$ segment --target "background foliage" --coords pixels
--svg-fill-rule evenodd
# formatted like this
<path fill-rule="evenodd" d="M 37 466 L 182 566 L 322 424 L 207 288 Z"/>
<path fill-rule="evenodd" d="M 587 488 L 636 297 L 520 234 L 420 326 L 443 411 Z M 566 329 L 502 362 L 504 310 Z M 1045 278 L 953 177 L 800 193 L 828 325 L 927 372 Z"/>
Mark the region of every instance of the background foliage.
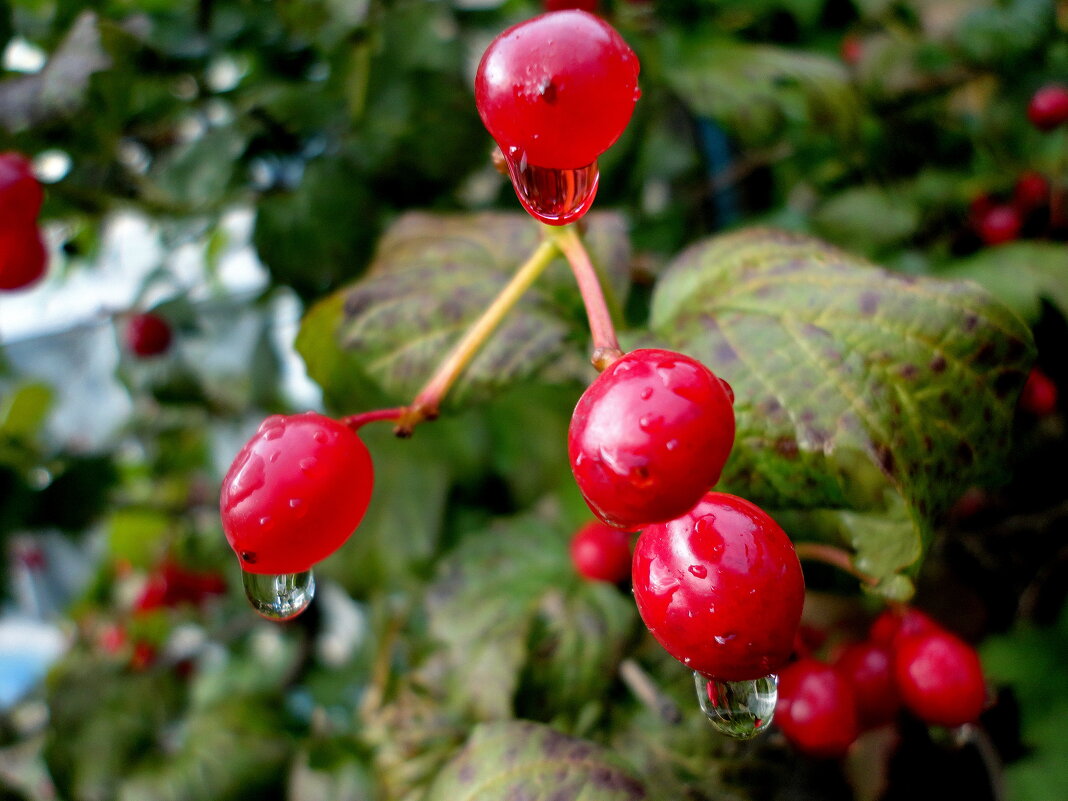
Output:
<path fill-rule="evenodd" d="M 471 367 L 439 420 L 405 442 L 365 428 L 378 473 L 372 506 L 356 537 L 317 570 L 321 596 L 305 616 L 283 627 L 260 622 L 247 607 L 216 516 L 217 483 L 231 456 L 265 414 L 290 411 L 276 348 L 277 301 L 298 298 L 304 312 L 296 346 L 330 410 L 345 414 L 409 400 L 446 349 L 539 240 L 494 168 L 470 88 L 478 56 L 494 34 L 540 9 L 526 0 L 318 0 L 266 3 L 243 0 L 0 0 L 0 45 L 39 48 L 43 69 L 0 72 L 0 150 L 67 154 L 70 169 L 46 189 L 54 281 L 94 274 L 107 255 L 106 227 L 132 209 L 157 221 L 167 250 L 196 245 L 208 268 L 206 291 L 184 292 L 163 259 L 143 288 L 178 331 L 173 352 L 148 365 L 123 355 L 114 367 L 129 406 L 121 427 L 99 438 L 56 435 L 55 405 L 71 380 L 42 381 L 23 369 L 29 344 L 10 342 L 0 354 L 0 535 L 8 545 L 8 586 L 45 579 L 40 556 L 57 535 L 76 544 L 88 579 L 58 617 L 71 645 L 42 685 L 0 718 L 0 793 L 18 801 L 123 799 L 688 799 L 997 798 L 1001 781 L 1021 801 L 1065 796 L 1064 659 L 1065 524 L 1062 409 L 1040 419 L 1015 407 L 1033 360 L 1063 387 L 1068 283 L 1064 221 L 1045 208 L 1026 218 L 1021 241 L 984 248 L 968 206 L 980 195 L 1006 200 L 1026 169 L 1048 176 L 1064 199 L 1068 139 L 1027 125 L 1026 102 L 1039 85 L 1068 75 L 1068 10 L 1050 0 L 687 0 L 601 4 L 642 60 L 642 97 L 628 131 L 602 159 L 601 193 L 585 234 L 628 343 L 671 345 L 704 360 L 735 387 L 740 435 L 723 486 L 768 506 L 794 538 L 848 546 L 878 586 L 862 593 L 854 579 L 808 564 L 806 620 L 838 642 L 858 633 L 885 599 L 910 596 L 961 634 L 979 640 L 998 701 L 984 719 L 990 739 L 961 744 L 912 724 L 864 739 L 841 766 L 795 756 L 776 734 L 744 747 L 715 736 L 697 711 L 690 676 L 645 636 L 628 593 L 579 580 L 566 554 L 569 535 L 589 517 L 565 467 L 568 414 L 591 373 L 583 307 L 562 262 L 553 266 Z M 253 214 L 251 239 L 270 284 L 255 296 L 227 294 L 219 275 L 235 211 Z M 124 320 L 120 309 L 101 338 L 76 329 L 54 340 L 67 353 L 110 347 Z"/>

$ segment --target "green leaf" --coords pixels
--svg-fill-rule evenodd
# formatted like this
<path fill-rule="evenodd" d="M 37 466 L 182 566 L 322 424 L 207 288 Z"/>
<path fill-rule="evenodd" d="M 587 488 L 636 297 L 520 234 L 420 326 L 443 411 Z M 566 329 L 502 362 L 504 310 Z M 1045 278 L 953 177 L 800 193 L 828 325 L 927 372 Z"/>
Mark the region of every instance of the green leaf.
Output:
<path fill-rule="evenodd" d="M 475 729 L 463 750 L 441 773 L 430 789 L 425 801 L 550 801 L 632 801 L 648 797 L 643 786 L 623 768 L 611 754 L 593 743 L 564 735 L 548 727 L 528 722 L 514 721 L 479 726 Z"/>
<path fill-rule="evenodd" d="M 871 255 L 887 247 L 898 245 L 916 232 L 921 220 L 920 209 L 908 198 L 899 193 L 891 193 L 879 187 L 859 186 L 848 189 L 833 196 L 821 205 L 814 215 L 813 224 L 816 232 L 837 243 L 848 243 L 850 247 Z"/>
<path fill-rule="evenodd" d="M 345 392 L 364 392 L 367 384 L 378 387 L 392 403 L 410 400 L 452 347 L 539 244 L 539 228 L 524 214 L 435 215 L 413 212 L 402 216 L 383 236 L 368 274 L 353 286 L 315 307 L 304 322 L 298 344 L 311 375 L 331 398 L 341 402 Z M 582 306 L 571 276 L 561 258 L 557 259 L 540 281 L 516 306 L 469 366 L 446 399 L 446 408 L 485 399 L 501 387 L 535 375 L 551 382 L 589 373 L 573 338 L 588 342 Z M 608 291 L 622 304 L 627 287 L 629 254 L 622 219 L 612 214 L 590 214 L 588 238 L 592 257 L 605 277 Z"/>
<path fill-rule="evenodd" d="M 884 539 L 894 528 L 855 527 L 850 540 L 863 553 L 869 538 L 879 551 L 915 555 L 931 523 L 966 487 L 996 479 L 1006 461 L 1015 401 L 1034 353 L 1030 330 L 1006 307 L 975 285 L 891 274 L 813 238 L 758 228 L 705 240 L 678 257 L 666 270 L 653 298 L 652 329 L 661 339 L 702 360 L 733 385 L 738 436 L 721 485 L 774 509 L 831 509 L 874 514 L 888 521 L 910 519 L 908 542 L 895 546 Z M 873 560 L 869 565 L 880 578 L 899 559 Z"/>
<path fill-rule="evenodd" d="M 33 382 L 21 385 L 6 397 L 0 399 L 0 436 L 28 440 L 35 436 L 44 422 L 52 406 L 54 398 L 53 392 L 47 384 Z"/>
<path fill-rule="evenodd" d="M 726 40 L 702 32 L 691 34 L 681 41 L 667 38 L 662 42 L 661 56 L 665 61 L 665 74 L 668 84 L 694 113 L 714 119 L 732 135 L 751 145 L 773 143 L 784 137 L 786 123 L 800 124 L 843 140 L 856 138 L 861 117 L 861 108 L 847 71 L 841 63 L 823 56 L 775 46 Z"/>
<path fill-rule="evenodd" d="M 169 152 L 166 158 L 160 160 L 153 172 L 155 183 L 151 188 L 155 201 L 186 210 L 195 211 L 217 205 L 222 199 L 232 179 L 237 159 L 245 148 L 247 137 L 234 125 L 209 130 L 202 136 Z"/>
<path fill-rule="evenodd" d="M 1062 314 L 1068 315 L 1068 273 L 1065 269 L 1066 260 L 1064 244 L 1040 242 L 1016 242 L 982 250 L 969 259 L 959 261 L 939 273 L 941 277 L 956 280 L 969 279 L 977 282 L 1031 323 L 1037 322 L 1041 312 L 1041 301 L 1046 299 L 1054 303 Z"/>
<path fill-rule="evenodd" d="M 574 714 L 582 701 L 603 694 L 612 682 L 634 619 L 634 606 L 613 587 L 579 580 L 569 560 L 568 545 L 572 522 L 546 518 L 545 514 L 506 520 L 468 536 L 441 566 L 427 597 L 430 634 L 444 645 L 451 671 L 450 680 L 458 704 L 480 718 L 511 717 L 517 696 L 536 709 L 531 713 L 547 717 L 555 713 Z M 520 693 L 521 677 L 526 666 L 529 679 Z"/>
<path fill-rule="evenodd" d="M 108 551 L 111 558 L 125 560 L 134 568 L 148 569 L 154 566 L 160 557 L 160 549 L 163 539 L 171 524 L 170 519 L 165 513 L 149 508 L 121 508 L 114 511 L 107 520 Z"/>
<path fill-rule="evenodd" d="M 1020 705 L 1022 739 L 1032 750 L 1027 756 L 1005 767 L 1005 779 L 1013 798 L 1019 801 L 1042 801 L 1046 799 L 1068 797 L 1068 740 L 1064 736 L 1064 722 L 1068 713 L 1068 686 L 1061 679 L 1065 658 L 1068 653 L 1068 612 L 1062 610 L 1059 622 L 1050 628 L 1019 627 L 1008 634 L 988 639 L 981 648 L 984 670 L 992 682 L 1009 683 Z"/>

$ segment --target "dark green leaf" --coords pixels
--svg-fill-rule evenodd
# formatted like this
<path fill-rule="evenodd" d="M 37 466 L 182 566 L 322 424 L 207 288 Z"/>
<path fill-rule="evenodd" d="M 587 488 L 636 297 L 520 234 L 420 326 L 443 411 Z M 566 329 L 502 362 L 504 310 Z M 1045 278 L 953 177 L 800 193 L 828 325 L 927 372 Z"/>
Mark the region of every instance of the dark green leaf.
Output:
<path fill-rule="evenodd" d="M 861 551 L 869 538 L 882 540 L 876 550 L 906 555 L 919 553 L 919 542 L 932 520 L 969 486 L 996 478 L 1005 463 L 1015 401 L 1034 352 L 1030 332 L 1017 316 L 975 285 L 897 276 L 811 238 L 768 230 L 753 230 L 706 240 L 686 251 L 668 268 L 654 295 L 651 327 L 663 339 L 703 360 L 732 384 L 736 395 L 737 439 L 721 484 L 772 508 L 839 509 L 899 521 L 898 533 L 913 541 L 892 548 L 883 536 L 894 528 L 853 526 L 852 542 Z M 878 575 L 886 578 L 889 564 L 868 565 Z"/>
<path fill-rule="evenodd" d="M 971 258 L 956 263 L 940 273 L 942 277 L 955 280 L 969 279 L 978 282 L 1028 321 L 1036 323 L 1041 313 L 1041 303 L 1044 298 L 1053 302 L 1063 314 L 1068 315 L 1068 271 L 1064 268 L 1067 262 L 1064 244 L 1048 242 L 1016 242 L 982 250 Z"/>
<path fill-rule="evenodd" d="M 573 525 L 541 515 L 503 521 L 481 532 L 470 534 L 443 565 L 427 599 L 431 635 L 444 645 L 451 668 L 451 685 L 460 706 L 483 718 L 511 717 L 524 666 L 529 667 L 530 681 L 524 685 L 524 702 L 538 708 L 531 713 L 546 717 L 556 713 L 575 714 L 581 701 L 602 694 L 613 679 L 634 619 L 634 606 L 613 587 L 579 580 L 569 560 L 568 544 Z M 538 701 L 525 697 L 531 691 Z"/>
<path fill-rule="evenodd" d="M 342 394 L 334 387 L 356 389 L 369 382 L 379 387 L 394 403 L 410 400 L 448 352 L 540 242 L 538 227 L 522 214 L 436 215 L 412 212 L 399 219 L 383 237 L 368 275 L 349 289 L 314 308 L 305 321 L 298 345 L 311 374 L 332 399 Z M 536 374 L 550 380 L 588 374 L 584 359 L 570 338 L 589 341 L 572 277 L 560 258 L 520 302 L 472 362 L 446 399 L 447 407 L 485 398 L 501 387 Z M 627 286 L 628 251 L 622 220 L 611 214 L 590 214 L 589 239 L 591 254 L 621 303 Z"/>
<path fill-rule="evenodd" d="M 732 135 L 752 144 L 776 142 L 783 136 L 786 123 L 799 123 L 844 140 L 856 137 L 861 115 L 861 108 L 847 71 L 842 64 L 820 55 L 775 46 L 720 39 L 703 32 L 679 41 L 665 41 L 661 50 L 666 62 L 665 79 L 694 113 L 714 119 Z"/>
<path fill-rule="evenodd" d="M 431 787 L 426 801 L 581 801 L 632 801 L 648 797 L 643 786 L 606 751 L 593 743 L 564 735 L 546 726 L 520 721 L 481 725 L 474 731 L 464 749 L 445 769 Z"/>
<path fill-rule="evenodd" d="M 916 232 L 921 220 L 919 208 L 900 192 L 891 193 L 878 187 L 858 186 L 836 194 L 823 203 L 814 215 L 813 224 L 816 232 L 835 242 L 842 243 L 869 255 L 889 246 L 898 245 Z"/>

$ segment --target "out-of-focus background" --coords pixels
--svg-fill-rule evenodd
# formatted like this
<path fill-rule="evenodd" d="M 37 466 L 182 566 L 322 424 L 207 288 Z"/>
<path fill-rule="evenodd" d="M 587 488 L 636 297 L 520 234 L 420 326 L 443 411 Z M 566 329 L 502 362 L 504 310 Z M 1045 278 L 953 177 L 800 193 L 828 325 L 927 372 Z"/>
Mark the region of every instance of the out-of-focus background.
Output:
<path fill-rule="evenodd" d="M 1028 324 L 1038 345 L 1037 365 L 1013 417 L 1013 446 L 993 481 L 956 488 L 960 500 L 925 532 L 925 559 L 907 568 L 922 607 L 981 648 L 994 702 L 979 734 L 954 736 L 907 719 L 861 740 L 842 763 L 798 756 L 776 734 L 744 747 L 714 737 L 697 711 L 689 677 L 643 638 L 628 592 L 580 584 L 567 560 L 566 539 L 586 514 L 566 468 L 566 421 L 585 380 L 581 305 L 564 278 L 544 292 L 573 326 L 557 336 L 571 347 L 545 379 L 477 386 L 407 443 L 368 428 L 378 478 L 369 518 L 346 547 L 318 569 L 319 597 L 304 617 L 283 626 L 259 620 L 248 606 L 218 519 L 218 485 L 233 456 L 266 414 L 318 409 L 348 414 L 403 400 L 359 367 L 368 332 L 337 328 L 344 289 L 366 273 L 382 235 L 413 211 L 466 215 L 464 226 L 495 225 L 483 212 L 519 210 L 476 112 L 471 82 L 482 50 L 498 32 L 545 9 L 524 0 L 105 0 L 0 0 L 0 150 L 24 153 L 46 191 L 39 226 L 49 251 L 47 276 L 30 288 L 0 294 L 0 798 L 21 801 L 455 798 L 456 755 L 478 722 L 532 719 L 597 744 L 639 778 L 649 798 L 809 799 L 984 798 L 1048 801 L 1068 793 L 1068 685 L 1062 679 L 1068 644 L 1064 406 L 1057 394 L 1068 379 L 1068 124 L 1044 131 L 1028 115 L 1036 91 L 1068 82 L 1068 4 L 1051 0 L 602 0 L 598 8 L 640 55 L 642 96 L 628 129 L 605 155 L 590 239 L 598 259 L 613 264 L 626 342 L 641 342 L 657 277 L 691 243 L 720 231 L 768 225 L 815 236 L 899 274 L 977 281 Z M 806 619 L 828 649 L 861 631 L 881 605 L 841 577 L 813 570 Z M 130 319 L 149 310 L 165 321 L 173 337 L 164 353 L 146 358 L 127 342 Z M 640 798 L 624 783 L 559 798 Z M 683 722 L 652 713 L 659 692 L 681 706 Z M 424 236 L 457 237 L 456 229 L 427 227 Z"/>

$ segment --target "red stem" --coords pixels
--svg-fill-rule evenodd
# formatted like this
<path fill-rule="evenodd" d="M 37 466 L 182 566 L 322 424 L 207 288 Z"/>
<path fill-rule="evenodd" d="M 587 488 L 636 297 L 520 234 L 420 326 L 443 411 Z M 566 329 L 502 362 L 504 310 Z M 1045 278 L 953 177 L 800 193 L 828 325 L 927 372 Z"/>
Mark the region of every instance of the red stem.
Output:
<path fill-rule="evenodd" d="M 853 557 L 843 549 L 829 545 L 809 542 L 795 543 L 795 550 L 799 559 L 805 561 L 819 561 L 837 568 L 846 572 L 867 584 L 873 586 L 879 583 L 877 579 L 861 571 L 856 567 Z"/>
<path fill-rule="evenodd" d="M 389 408 L 373 410 L 341 418 L 341 422 L 355 432 L 364 425 L 372 422 L 383 421 L 397 421 L 405 412 L 407 407 L 394 407 Z"/>

